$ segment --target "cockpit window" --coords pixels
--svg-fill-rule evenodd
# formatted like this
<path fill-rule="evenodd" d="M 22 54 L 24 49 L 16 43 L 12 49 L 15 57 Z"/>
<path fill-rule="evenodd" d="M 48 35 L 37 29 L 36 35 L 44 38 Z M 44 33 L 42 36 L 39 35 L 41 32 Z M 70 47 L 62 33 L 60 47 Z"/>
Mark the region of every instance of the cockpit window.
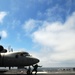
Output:
<path fill-rule="evenodd" d="M 25 53 L 20 53 L 21 56 L 30 56 L 29 53 L 23 52 Z"/>
<path fill-rule="evenodd" d="M 22 54 L 25 56 L 31 56 L 27 53 Z"/>

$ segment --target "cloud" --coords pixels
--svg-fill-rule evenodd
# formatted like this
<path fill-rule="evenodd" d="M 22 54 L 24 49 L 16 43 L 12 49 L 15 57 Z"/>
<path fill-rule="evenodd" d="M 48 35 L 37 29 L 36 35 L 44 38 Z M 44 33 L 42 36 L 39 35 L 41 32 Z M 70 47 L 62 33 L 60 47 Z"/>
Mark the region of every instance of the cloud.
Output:
<path fill-rule="evenodd" d="M 4 18 L 7 14 L 6 12 L 0 12 L 0 23 L 2 23 Z"/>
<path fill-rule="evenodd" d="M 34 32 L 36 28 L 39 27 L 40 23 L 41 25 L 41 21 L 36 20 L 32 19 L 29 19 L 27 22 L 26 20 L 23 26 L 23 28 L 27 35 L 28 34 L 29 34 L 33 32 L 33 30 Z"/>
<path fill-rule="evenodd" d="M 3 31 L 0 31 L 0 36 L 2 36 L 2 38 L 6 38 L 7 36 L 7 32 L 5 30 L 1 30 Z"/>
<path fill-rule="evenodd" d="M 67 1 L 63 4 L 60 5 L 61 2 L 62 4 L 62 1 L 56 1 L 56 2 L 53 6 L 54 1 L 53 0 L 49 0 L 49 2 L 47 0 L 48 4 L 50 2 L 52 2 L 48 5 L 50 5 L 50 7 L 46 9 L 45 10 L 44 12 L 38 11 L 37 16 L 37 17 L 42 19 L 43 20 L 50 21 L 48 22 L 60 21 L 64 22 L 66 18 L 66 16 L 69 16 L 72 12 L 71 13 L 72 6 L 73 4 L 71 0 Z M 65 8 L 65 9 L 64 10 L 64 8 Z"/>
<path fill-rule="evenodd" d="M 23 27 L 24 27 L 25 31 L 28 32 L 32 31 L 35 27 L 35 21 L 33 19 L 29 19 L 31 20 L 26 21 Z"/>
<path fill-rule="evenodd" d="M 68 17 L 67 18 L 65 22 L 66 23 L 61 23 L 60 21 L 52 22 L 54 23 L 46 22 L 47 21 L 43 22 L 42 27 L 35 31 L 32 35 L 33 40 L 35 43 L 40 45 L 41 47 L 41 49 L 39 53 L 36 53 L 37 55 L 41 60 L 41 62 L 39 62 L 45 66 L 54 66 L 52 65 L 57 66 L 75 66 L 74 64 L 75 62 L 75 20 L 74 22 L 75 18 L 75 11 L 73 14 Z"/>
<path fill-rule="evenodd" d="M 21 42 L 22 41 L 21 38 L 21 34 L 19 32 L 17 35 L 17 42 Z"/>
<path fill-rule="evenodd" d="M 18 27 L 20 25 L 20 21 L 18 20 L 16 20 L 14 19 L 11 24 L 11 28 L 14 29 Z"/>

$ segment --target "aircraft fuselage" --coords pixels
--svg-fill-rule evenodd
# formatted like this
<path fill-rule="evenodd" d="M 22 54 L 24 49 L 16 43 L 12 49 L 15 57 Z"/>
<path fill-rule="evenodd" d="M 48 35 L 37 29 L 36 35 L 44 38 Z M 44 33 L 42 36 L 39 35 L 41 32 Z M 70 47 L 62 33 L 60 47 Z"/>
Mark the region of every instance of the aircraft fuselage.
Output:
<path fill-rule="evenodd" d="M 8 52 L 6 53 L 0 53 L 0 67 L 13 67 L 26 66 L 32 65 L 38 63 L 40 61 L 38 59 L 33 57 L 30 55 L 29 55 L 25 52 Z"/>

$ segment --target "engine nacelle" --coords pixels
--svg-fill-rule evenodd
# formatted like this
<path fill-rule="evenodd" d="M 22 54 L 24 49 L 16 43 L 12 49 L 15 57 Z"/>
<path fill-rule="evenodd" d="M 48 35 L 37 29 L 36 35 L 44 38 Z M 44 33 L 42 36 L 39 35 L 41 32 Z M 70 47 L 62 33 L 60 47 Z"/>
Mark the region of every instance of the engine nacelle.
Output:
<path fill-rule="evenodd" d="M 5 49 L 4 48 L 1 44 L 0 46 L 0 53 L 6 53 L 8 51 Z"/>

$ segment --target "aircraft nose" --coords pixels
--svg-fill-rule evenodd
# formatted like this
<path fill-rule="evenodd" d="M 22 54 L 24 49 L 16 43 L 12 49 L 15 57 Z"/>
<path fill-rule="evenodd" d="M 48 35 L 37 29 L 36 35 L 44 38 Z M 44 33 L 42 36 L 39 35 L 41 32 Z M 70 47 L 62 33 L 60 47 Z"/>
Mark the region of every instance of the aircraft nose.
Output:
<path fill-rule="evenodd" d="M 39 61 L 39 59 L 36 59 L 37 64 Z"/>
<path fill-rule="evenodd" d="M 36 58 L 33 58 L 33 62 L 35 62 L 35 64 L 39 62 L 40 60 Z"/>
<path fill-rule="evenodd" d="M 41 61 L 40 60 L 36 58 L 29 56 L 27 58 L 27 65 L 32 65 L 37 63 Z M 26 64 L 26 61 L 25 62 Z"/>

